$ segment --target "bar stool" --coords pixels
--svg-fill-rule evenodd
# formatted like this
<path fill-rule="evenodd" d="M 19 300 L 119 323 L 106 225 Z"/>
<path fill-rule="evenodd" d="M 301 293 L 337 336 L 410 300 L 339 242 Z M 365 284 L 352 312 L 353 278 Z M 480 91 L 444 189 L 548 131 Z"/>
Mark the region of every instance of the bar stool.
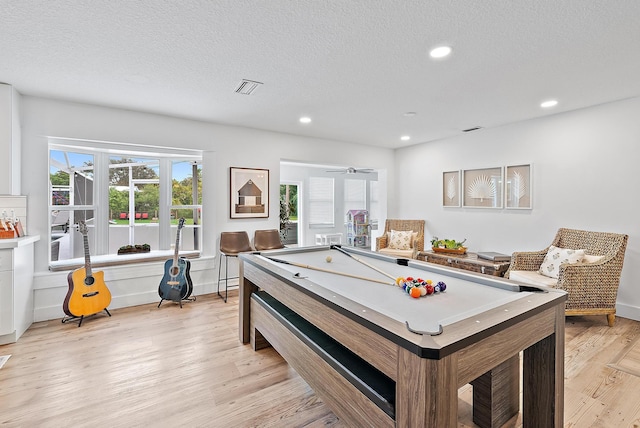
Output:
<path fill-rule="evenodd" d="M 239 278 L 239 276 L 233 277 L 228 277 L 228 257 L 238 257 L 238 253 L 253 251 L 246 231 L 239 231 L 237 232 L 222 232 L 220 238 L 220 254 L 218 274 L 217 294 L 222 298 L 220 293 L 221 269 L 222 256 L 225 256 L 225 291 L 224 302 L 227 303 L 228 291 L 228 279 L 232 279 Z"/>
<path fill-rule="evenodd" d="M 279 231 L 275 229 L 270 229 L 266 230 L 256 230 L 254 234 L 254 245 L 256 250 L 259 251 L 277 249 L 284 248 L 286 247 L 282 244 Z"/>

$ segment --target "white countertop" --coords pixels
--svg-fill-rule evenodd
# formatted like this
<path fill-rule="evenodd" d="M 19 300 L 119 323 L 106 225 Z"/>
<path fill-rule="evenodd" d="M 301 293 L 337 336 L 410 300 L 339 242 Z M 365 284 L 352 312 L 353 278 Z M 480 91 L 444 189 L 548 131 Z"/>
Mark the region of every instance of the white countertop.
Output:
<path fill-rule="evenodd" d="M 9 249 L 14 248 L 25 245 L 31 244 L 41 239 L 39 235 L 30 235 L 22 237 L 18 238 L 4 239 L 0 239 L 0 249 Z"/>

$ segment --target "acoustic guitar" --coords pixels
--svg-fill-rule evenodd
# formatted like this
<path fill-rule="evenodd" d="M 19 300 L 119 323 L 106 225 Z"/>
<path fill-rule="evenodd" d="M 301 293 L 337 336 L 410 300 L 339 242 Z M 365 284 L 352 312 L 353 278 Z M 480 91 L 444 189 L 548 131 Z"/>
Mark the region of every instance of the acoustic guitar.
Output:
<path fill-rule="evenodd" d="M 83 235 L 85 262 L 84 268 L 79 268 L 69 273 L 68 278 L 69 288 L 63 304 L 63 310 L 69 316 L 75 318 L 81 318 L 80 325 L 84 316 L 95 314 L 104 310 L 110 315 L 107 308 L 111 301 L 111 294 L 104 281 L 104 272 L 100 271 L 92 273 L 88 239 L 88 231 L 85 222 L 81 221 L 78 226 L 79 232 Z"/>
<path fill-rule="evenodd" d="M 175 249 L 173 258 L 166 261 L 164 267 L 164 274 L 159 286 L 158 291 L 161 300 L 158 308 L 163 300 L 170 300 L 178 302 L 182 305 L 182 300 L 188 299 L 193 290 L 192 281 L 190 275 L 190 261 L 184 258 L 179 258 L 178 255 L 181 231 L 184 226 L 185 218 L 180 218 L 176 235 Z"/>

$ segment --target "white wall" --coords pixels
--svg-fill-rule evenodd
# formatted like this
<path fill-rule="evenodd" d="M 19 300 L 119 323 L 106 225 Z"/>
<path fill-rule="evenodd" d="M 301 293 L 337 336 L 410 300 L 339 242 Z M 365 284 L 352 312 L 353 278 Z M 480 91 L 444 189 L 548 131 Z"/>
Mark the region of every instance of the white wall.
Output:
<path fill-rule="evenodd" d="M 426 219 L 426 243 L 434 236 L 460 240 L 466 238 L 471 251 L 495 251 L 507 253 L 524 250 L 540 250 L 550 244 L 558 228 L 563 227 L 629 234 L 629 239 L 618 297 L 617 311 L 620 316 L 640 320 L 640 223 L 638 219 L 640 208 L 640 97 L 548 117 L 475 132 L 444 140 L 396 150 L 396 172 L 395 201 L 389 200 L 389 217 Z M 442 208 L 442 171 L 533 163 L 533 209 L 524 211 L 500 209 Z"/>
<path fill-rule="evenodd" d="M 191 265 L 195 294 L 214 291 L 217 274 L 213 269 L 218 264 L 212 258 L 217 252 L 220 231 L 246 230 L 251 237 L 256 229 L 278 228 L 279 169 L 280 159 L 332 164 L 345 159 L 358 159 L 358 163 L 369 167 L 393 169 L 391 150 L 333 141 L 300 137 L 291 135 L 194 121 L 157 115 L 26 96 L 22 96 L 20 113 L 22 128 L 22 193 L 28 196 L 29 234 L 48 235 L 48 136 L 108 141 L 168 147 L 181 147 L 203 150 L 203 253 L 205 257 Z M 230 166 L 270 169 L 270 217 L 266 219 L 229 219 L 229 169 Z M 142 269 L 128 266 L 105 269 L 105 279 L 113 295 L 112 308 L 157 301 L 157 289 L 162 273 L 162 263 Z M 36 320 L 52 319 L 63 315 L 61 307 L 67 290 L 66 273 L 48 273 L 47 249 L 48 241 L 43 239 L 35 245 L 36 276 L 35 281 Z"/>
<path fill-rule="evenodd" d="M 21 143 L 20 114 L 19 116 L 20 95 L 12 86 L 0 82 L 0 147 L 2 147 L 2 153 L 0 159 L 0 195 L 20 195 L 21 188 L 20 175 L 21 150 L 20 149 Z"/>
<path fill-rule="evenodd" d="M 640 280 L 639 228 L 637 218 L 640 202 L 636 193 L 639 187 L 637 146 L 640 142 L 640 97 L 573 112 L 476 132 L 445 140 L 397 150 L 392 150 L 207 123 L 116 109 L 22 96 L 20 110 L 22 133 L 21 193 L 28 196 L 29 233 L 47 237 L 48 167 L 47 136 L 100 140 L 172 147 L 187 147 L 204 151 L 203 250 L 205 257 L 193 263 L 192 272 L 196 294 L 212 292 L 215 288 L 215 260 L 220 231 L 245 230 L 252 236 L 255 229 L 278 228 L 279 163 L 281 159 L 327 164 L 343 164 L 358 158 L 357 164 L 388 171 L 388 217 L 421 218 L 427 221 L 426 241 L 433 235 L 458 239 L 467 238 L 471 250 L 490 250 L 504 252 L 540 249 L 548 245 L 559 227 L 626 233 L 630 236 L 618 299 L 618 315 L 640 320 L 640 292 L 635 284 Z M 441 207 L 442 171 L 509 165 L 533 163 L 533 210 L 528 211 L 446 208 Z M 229 170 L 231 166 L 270 169 L 270 218 L 233 220 L 229 218 Z M 112 308 L 157 301 L 157 288 L 162 272 L 162 263 L 141 268 L 126 267 L 105 269 L 105 278 L 114 296 Z M 47 240 L 43 239 L 35 245 L 36 272 L 35 287 L 36 321 L 62 317 L 61 305 L 67 289 L 66 272 L 52 273 L 48 271 Z"/>

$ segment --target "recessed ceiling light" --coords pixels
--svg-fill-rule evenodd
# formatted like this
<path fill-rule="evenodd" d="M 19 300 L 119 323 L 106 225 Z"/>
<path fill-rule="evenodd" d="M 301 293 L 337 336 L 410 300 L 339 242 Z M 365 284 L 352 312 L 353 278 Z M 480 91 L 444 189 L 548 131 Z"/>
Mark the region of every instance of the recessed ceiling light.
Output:
<path fill-rule="evenodd" d="M 451 54 L 452 50 L 452 48 L 448 46 L 442 46 L 434 48 L 430 52 L 430 56 L 435 59 L 438 59 L 446 57 Z"/>
<path fill-rule="evenodd" d="M 412 117 L 417 115 L 417 113 L 416 112 L 412 112 L 411 111 L 403 113 L 403 116 L 408 117 Z"/>
<path fill-rule="evenodd" d="M 406 141 L 410 140 L 411 137 L 407 135 L 403 135 L 405 136 L 401 136 L 401 138 L 400 138 L 402 141 Z"/>
<path fill-rule="evenodd" d="M 559 103 L 558 102 L 557 100 L 549 100 L 542 102 L 540 105 L 540 107 L 545 108 L 550 108 L 555 106 Z"/>
<path fill-rule="evenodd" d="M 304 116 L 306 117 L 300 117 L 299 122 L 303 124 L 307 124 L 311 123 L 311 119 L 312 118 Z"/>

